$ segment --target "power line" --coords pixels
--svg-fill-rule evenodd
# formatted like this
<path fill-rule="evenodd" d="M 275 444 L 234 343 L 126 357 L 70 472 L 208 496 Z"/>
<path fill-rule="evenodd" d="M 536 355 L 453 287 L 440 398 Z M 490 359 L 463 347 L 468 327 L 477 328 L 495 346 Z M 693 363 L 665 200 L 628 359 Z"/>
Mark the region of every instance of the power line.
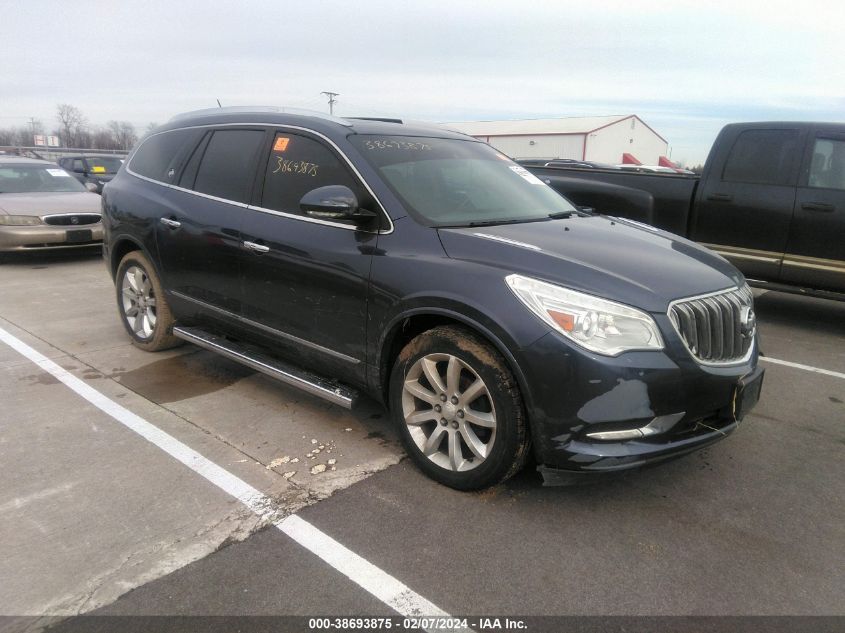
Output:
<path fill-rule="evenodd" d="M 328 103 L 330 112 L 333 116 L 333 107 L 336 102 L 335 97 L 339 96 L 339 93 L 330 92 L 326 91 L 322 91 L 321 94 L 328 96 Z"/>

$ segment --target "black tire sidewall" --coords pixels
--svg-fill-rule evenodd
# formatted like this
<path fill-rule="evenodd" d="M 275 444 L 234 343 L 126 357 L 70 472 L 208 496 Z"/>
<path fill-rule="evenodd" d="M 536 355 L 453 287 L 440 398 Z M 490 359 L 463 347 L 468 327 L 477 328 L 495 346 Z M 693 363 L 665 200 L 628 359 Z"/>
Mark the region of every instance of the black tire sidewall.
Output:
<path fill-rule="evenodd" d="M 454 327 L 441 327 L 422 334 L 411 342 L 399 356 L 391 372 L 389 397 L 392 416 L 397 424 L 404 447 L 417 466 L 431 478 L 447 486 L 461 490 L 476 490 L 496 484 L 511 476 L 523 464 L 527 431 L 521 397 L 512 375 L 499 354 L 487 343 L 466 329 Z M 496 415 L 496 437 L 491 453 L 482 464 L 471 470 L 457 473 L 438 466 L 422 453 L 412 438 L 402 415 L 402 396 L 404 380 L 409 368 L 420 358 L 431 353 L 444 353 L 453 355 L 465 362 L 481 377 L 488 389 Z"/>

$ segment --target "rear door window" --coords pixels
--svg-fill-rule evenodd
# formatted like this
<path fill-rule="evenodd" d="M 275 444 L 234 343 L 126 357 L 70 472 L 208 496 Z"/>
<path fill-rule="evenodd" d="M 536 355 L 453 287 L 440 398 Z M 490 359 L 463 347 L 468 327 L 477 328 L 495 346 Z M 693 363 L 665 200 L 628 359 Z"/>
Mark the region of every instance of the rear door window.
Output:
<path fill-rule="evenodd" d="M 261 207 L 293 214 L 302 215 L 299 205 L 301 199 L 307 192 L 320 187 L 331 185 L 343 185 L 349 187 L 363 204 L 361 189 L 357 181 L 338 156 L 321 142 L 308 137 L 287 133 L 278 133 L 273 140 L 269 160 L 266 166 Z"/>
<path fill-rule="evenodd" d="M 840 140 L 819 138 L 815 140 L 810 166 L 808 185 L 812 187 L 845 190 L 845 140 Z"/>
<path fill-rule="evenodd" d="M 166 132 L 154 135 L 145 140 L 134 154 L 129 165 L 129 169 L 136 174 L 158 181 L 167 183 L 174 182 L 178 169 L 178 160 L 188 146 L 196 142 L 202 131 L 185 129 Z"/>
<path fill-rule="evenodd" d="M 739 135 L 732 148 L 724 167 L 722 180 L 728 182 L 777 185 L 793 185 L 800 151 L 799 142 L 799 134 L 797 130 L 746 130 Z"/>
<path fill-rule="evenodd" d="M 255 161 L 265 136 L 264 130 L 215 130 L 207 145 L 198 169 L 193 189 L 197 192 L 237 202 L 247 202 L 255 171 Z"/>

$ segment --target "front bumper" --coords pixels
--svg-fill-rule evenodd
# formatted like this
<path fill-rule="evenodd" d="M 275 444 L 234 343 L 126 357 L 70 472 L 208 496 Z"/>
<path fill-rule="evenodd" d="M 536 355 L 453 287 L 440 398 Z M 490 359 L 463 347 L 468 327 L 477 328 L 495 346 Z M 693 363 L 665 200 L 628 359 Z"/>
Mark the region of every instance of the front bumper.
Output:
<path fill-rule="evenodd" d="M 59 226 L 53 225 L 19 226 L 0 226 L 0 252 L 18 252 L 45 249 L 68 248 L 76 248 L 94 245 L 101 243 L 103 239 L 103 225 L 101 221 L 96 224 Z"/>
<path fill-rule="evenodd" d="M 548 483 L 561 483 L 639 468 L 670 459 L 704 447 L 725 437 L 736 429 L 735 401 L 740 378 L 763 373 L 757 368 L 758 344 L 755 339 L 751 357 L 744 363 L 726 366 L 706 366 L 697 362 L 678 339 L 669 340 L 663 351 L 629 352 L 614 358 L 592 353 L 569 343 L 556 333 L 551 332 L 521 352 L 520 362 L 528 387 L 527 402 L 539 468 Z"/>

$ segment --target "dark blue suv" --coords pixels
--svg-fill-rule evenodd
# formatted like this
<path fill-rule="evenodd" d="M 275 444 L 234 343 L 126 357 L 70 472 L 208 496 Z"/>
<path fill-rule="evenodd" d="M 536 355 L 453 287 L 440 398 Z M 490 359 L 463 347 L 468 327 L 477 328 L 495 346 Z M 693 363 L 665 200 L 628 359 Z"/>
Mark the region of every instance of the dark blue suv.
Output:
<path fill-rule="evenodd" d="M 687 240 L 650 227 L 581 211 L 507 156 L 470 137 L 437 127 L 391 120 L 342 119 L 272 108 L 218 109 L 182 115 L 145 137 L 104 191 L 105 258 L 114 279 L 120 316 L 136 346 L 155 352 L 186 340 L 349 408 L 361 391 L 387 404 L 412 459 L 431 477 L 457 489 L 475 489 L 500 482 L 518 471 L 532 455 L 548 483 L 563 482 L 580 475 L 622 471 L 680 455 L 724 438 L 758 399 L 762 382 L 752 296 L 741 274 L 724 259 Z"/>

